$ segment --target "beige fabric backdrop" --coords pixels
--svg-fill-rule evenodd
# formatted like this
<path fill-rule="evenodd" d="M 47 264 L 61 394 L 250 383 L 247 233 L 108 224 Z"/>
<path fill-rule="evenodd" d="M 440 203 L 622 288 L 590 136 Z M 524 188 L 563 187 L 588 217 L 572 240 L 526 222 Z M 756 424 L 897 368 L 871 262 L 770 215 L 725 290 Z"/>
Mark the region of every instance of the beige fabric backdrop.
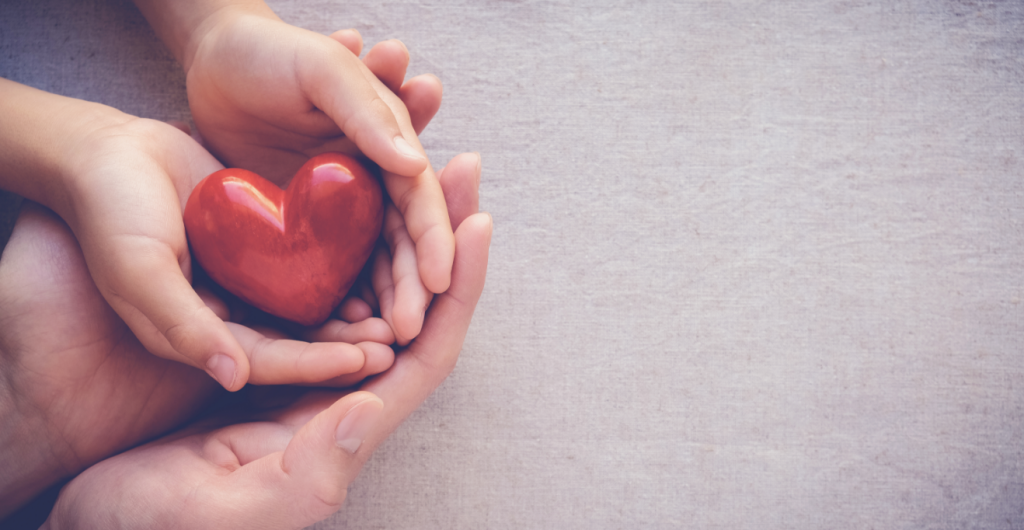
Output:
<path fill-rule="evenodd" d="M 446 85 L 445 103 L 422 138 L 437 167 L 463 150 L 481 151 L 484 163 L 482 203 L 497 223 L 487 286 L 454 376 L 377 453 L 353 487 L 344 510 L 315 528 L 1023 528 L 1024 512 L 1024 3 L 939 0 L 592 2 L 570 0 L 357 2 L 269 0 L 284 20 L 321 32 L 356 26 L 369 43 L 401 38 L 412 52 L 411 73 L 435 72 Z M 62 94 L 97 101 L 152 119 L 188 119 L 182 74 L 129 1 L 118 0 L 42 0 L 0 3 L 0 76 Z"/>

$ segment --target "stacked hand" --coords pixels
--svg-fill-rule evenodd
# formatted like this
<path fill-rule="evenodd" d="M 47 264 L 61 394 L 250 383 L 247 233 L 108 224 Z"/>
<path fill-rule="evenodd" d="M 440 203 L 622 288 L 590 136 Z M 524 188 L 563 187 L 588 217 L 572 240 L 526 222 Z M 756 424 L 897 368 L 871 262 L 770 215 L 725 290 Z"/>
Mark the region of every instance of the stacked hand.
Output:
<path fill-rule="evenodd" d="M 114 528 L 133 527 L 301 528 L 326 517 L 339 509 L 349 485 L 376 446 L 440 384 L 454 366 L 484 281 L 491 228 L 490 217 L 477 213 L 476 188 L 479 176 L 478 158 L 464 154 L 451 162 L 441 175 L 456 232 L 456 251 L 451 288 L 433 301 L 422 333 L 399 355 L 390 369 L 353 390 L 342 392 L 312 391 L 284 409 L 261 411 L 253 407 L 251 417 L 239 423 L 239 410 L 224 418 L 215 418 L 92 466 L 64 488 L 48 523 L 49 528 L 78 527 Z"/>
<path fill-rule="evenodd" d="M 8 479 L 18 477 L 15 484 L 4 484 L 0 514 L 8 512 L 57 480 L 76 473 L 99 460 L 181 424 L 214 395 L 216 383 L 199 370 L 149 354 L 102 297 L 89 276 L 80 248 L 66 225 L 50 212 L 36 205 L 26 205 L 0 261 L 0 351 L 0 373 L 4 373 L 2 421 L 4 441 L 3 464 Z"/>
<path fill-rule="evenodd" d="M 422 75 L 403 83 L 409 54 L 398 40 L 378 44 L 360 62 L 361 38 L 353 30 L 322 36 L 284 24 L 258 0 L 136 1 L 186 70 L 189 99 L 197 127 L 216 159 L 189 136 L 187 128 L 131 117 L 106 106 L 63 98 L 0 79 L 0 160 L 6 162 L 0 185 L 50 208 L 27 204 L 0 264 L 0 469 L 11 470 L 0 481 L 0 518 L 55 481 L 87 470 L 64 489 L 48 525 L 94 527 L 233 526 L 302 527 L 333 512 L 369 453 L 436 388 L 453 367 L 483 283 L 491 227 L 489 217 L 476 215 L 479 157 L 462 154 L 435 176 L 416 138 L 440 107 L 441 87 L 436 78 Z M 361 152 L 380 165 L 389 200 L 381 242 L 362 281 L 329 322 L 312 329 L 247 322 L 211 291 L 195 283 L 180 213 L 194 185 L 226 163 L 256 171 L 282 184 L 307 157 L 326 151 Z M 109 459 L 102 459 L 181 426 L 223 391 L 194 366 L 205 371 L 229 391 L 253 384 L 313 384 L 348 388 L 347 392 L 314 392 L 274 411 L 249 406 L 210 417 L 184 430 Z M 407 347 L 396 357 L 392 344 Z"/>
<path fill-rule="evenodd" d="M 92 276 L 104 297 L 151 353 L 204 369 L 230 391 L 250 382 L 277 383 L 321 381 L 365 364 L 368 359 L 390 354 L 383 345 L 394 343 L 405 344 L 418 333 L 430 294 L 419 281 L 418 262 L 405 221 L 395 206 L 389 206 L 384 230 L 389 252 L 377 252 L 373 285 L 380 312 L 390 329 L 377 324 L 357 347 L 341 344 L 311 346 L 293 342 L 266 343 L 263 336 L 236 326 L 226 326 L 192 289 L 190 259 L 180 212 L 193 186 L 222 165 L 184 133 L 164 123 L 130 117 L 107 107 L 64 98 L 0 80 L 0 87 L 11 110 L 6 114 L 25 117 L 8 121 L 9 135 L 23 138 L 46 134 L 64 139 L 36 157 L 46 161 L 15 169 L 7 174 L 56 174 L 51 180 L 9 182 L 9 188 L 51 207 L 68 222 L 81 244 Z M 423 129 L 440 104 L 440 86 L 429 77 L 412 80 L 401 89 L 409 100 L 414 131 Z M 366 58 L 378 76 L 400 85 L 409 58 L 402 47 L 393 54 L 394 40 Z M 330 323 L 325 331 L 306 335 L 320 341 L 349 341 L 348 337 L 331 332 L 339 327 Z M 433 173 L 417 178 L 435 186 L 442 219 L 449 226 L 442 193 Z M 62 112 L 39 117 L 42 108 L 57 108 Z M 255 355 L 262 356 L 255 373 L 249 374 Z M 288 365 L 294 357 L 304 360 L 301 366 Z M 32 127 L 15 128 L 17 123 L 30 123 Z M 29 150 L 11 146 L 9 152 Z M 359 47 L 358 38 L 348 44 Z"/>
<path fill-rule="evenodd" d="M 31 447 L 31 456 L 9 451 L 3 467 L 11 471 L 0 505 L 0 515 L 8 512 L 53 482 L 76 473 L 99 460 L 181 424 L 214 395 L 216 384 L 203 374 L 182 364 L 152 356 L 103 297 L 86 265 L 86 259 L 69 227 L 46 209 L 27 204 L 0 262 L 0 370 L 5 375 L 1 402 L 22 414 L 3 416 L 4 448 Z M 254 369 L 249 380 L 255 384 L 306 383 L 347 386 L 388 369 L 393 362 L 391 330 L 381 319 L 370 318 L 361 300 L 351 299 L 342 313 L 357 316 L 329 321 L 318 329 L 304 330 L 306 338 L 320 342 L 308 343 L 292 340 L 279 330 L 225 324 L 239 341 Z M 463 210 L 475 208 L 475 180 L 479 175 L 478 159 L 471 154 L 453 160 L 449 188 L 457 188 Z M 226 320 L 229 315 L 223 303 L 201 289 L 204 310 Z M 152 121 L 149 125 L 190 146 L 189 138 Z"/>
<path fill-rule="evenodd" d="M 354 30 L 338 31 L 328 37 L 284 23 L 259 0 L 184 0 L 177 2 L 135 1 L 185 69 L 189 102 L 196 125 L 208 148 L 227 165 L 250 170 L 283 185 L 310 156 L 329 151 L 366 155 L 382 168 L 383 182 L 396 210 L 389 217 L 388 243 L 393 259 L 391 270 L 395 305 L 382 316 L 392 325 L 399 343 L 405 344 L 418 334 L 431 293 L 443 293 L 449 285 L 454 241 L 441 190 L 417 137 L 439 108 L 441 86 L 435 76 L 421 75 L 403 83 L 409 55 L 403 44 L 393 40 L 376 44 L 360 62 L 361 38 Z"/>

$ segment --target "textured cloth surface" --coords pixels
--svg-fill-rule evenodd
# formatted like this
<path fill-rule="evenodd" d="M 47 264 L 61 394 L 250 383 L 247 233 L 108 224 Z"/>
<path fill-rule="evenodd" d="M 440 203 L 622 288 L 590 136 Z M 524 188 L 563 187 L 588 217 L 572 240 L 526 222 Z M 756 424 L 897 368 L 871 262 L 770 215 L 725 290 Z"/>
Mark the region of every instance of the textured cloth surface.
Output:
<path fill-rule="evenodd" d="M 461 151 L 481 151 L 484 167 L 480 206 L 496 220 L 488 282 L 455 373 L 377 452 L 352 487 L 343 511 L 315 528 L 1023 528 L 1024 512 L 1024 3 L 949 1 L 630 2 L 543 1 L 356 2 L 269 0 L 283 20 L 322 33 L 355 26 L 368 44 L 397 37 L 411 50 L 410 74 L 433 72 L 445 83 L 445 104 L 422 138 L 436 168 Z M 0 4 L 0 76 L 156 119 L 189 119 L 183 74 L 132 4 L 117 0 L 42 0 Z"/>

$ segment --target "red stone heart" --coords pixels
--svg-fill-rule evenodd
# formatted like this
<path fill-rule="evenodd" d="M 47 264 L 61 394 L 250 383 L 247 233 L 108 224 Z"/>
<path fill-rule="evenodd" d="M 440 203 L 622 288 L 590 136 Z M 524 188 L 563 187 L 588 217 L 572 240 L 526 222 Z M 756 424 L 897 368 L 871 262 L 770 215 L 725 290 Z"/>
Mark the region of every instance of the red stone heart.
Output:
<path fill-rule="evenodd" d="M 267 312 L 304 325 L 311 325 L 324 321 L 347 293 L 372 251 L 381 229 L 383 217 L 382 191 L 376 179 L 355 159 L 342 154 L 328 153 L 314 157 L 301 167 L 285 191 L 252 172 L 240 169 L 225 169 L 209 175 L 193 190 L 184 210 L 184 222 L 193 255 L 213 280 L 245 301 Z"/>

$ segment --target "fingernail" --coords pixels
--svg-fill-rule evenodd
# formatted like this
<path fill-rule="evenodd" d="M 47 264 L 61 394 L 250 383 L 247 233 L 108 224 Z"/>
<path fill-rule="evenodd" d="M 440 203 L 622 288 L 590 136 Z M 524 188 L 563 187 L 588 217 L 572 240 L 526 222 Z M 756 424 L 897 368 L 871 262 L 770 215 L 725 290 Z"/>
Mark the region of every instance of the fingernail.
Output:
<path fill-rule="evenodd" d="M 404 155 L 411 158 L 424 159 L 424 155 L 410 144 L 405 138 L 401 136 L 394 137 L 394 144 L 397 150 Z"/>
<path fill-rule="evenodd" d="M 236 363 L 228 356 L 224 354 L 218 354 L 211 357 L 207 363 L 207 370 L 210 374 L 216 380 L 224 387 L 230 389 L 234 381 L 237 369 Z"/>
<path fill-rule="evenodd" d="M 356 453 L 365 438 L 377 422 L 383 407 L 383 402 L 376 398 L 372 398 L 359 403 L 352 409 L 348 413 L 339 424 L 336 430 L 336 445 L 351 454 Z"/>

